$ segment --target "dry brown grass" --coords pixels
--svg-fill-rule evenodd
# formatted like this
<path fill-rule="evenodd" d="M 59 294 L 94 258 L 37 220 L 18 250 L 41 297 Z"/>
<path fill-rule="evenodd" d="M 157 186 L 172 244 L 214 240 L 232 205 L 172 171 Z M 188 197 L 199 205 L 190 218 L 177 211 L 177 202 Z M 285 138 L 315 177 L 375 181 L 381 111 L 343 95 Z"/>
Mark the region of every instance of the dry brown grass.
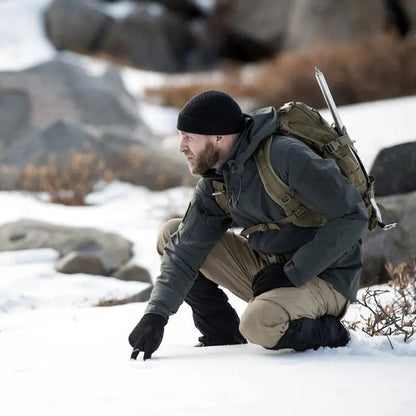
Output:
<path fill-rule="evenodd" d="M 178 84 L 175 78 L 159 88 L 147 90 L 147 95 L 163 104 L 180 108 L 192 96 L 206 89 L 217 89 L 225 91 L 237 98 L 251 98 L 259 105 L 270 105 L 279 106 L 288 101 L 302 101 L 316 107 L 324 107 L 324 102 L 314 77 L 314 67 L 317 66 L 324 72 L 337 103 L 341 105 L 408 95 L 416 93 L 416 36 L 401 39 L 391 36 L 376 39 L 365 39 L 353 44 L 323 47 L 302 53 L 284 53 L 266 62 L 251 66 L 249 77 L 244 66 L 227 68 L 223 72 L 223 79 L 218 80 L 207 74 L 196 76 L 190 82 Z"/>
<path fill-rule="evenodd" d="M 67 205 L 85 205 L 85 195 L 91 192 L 94 186 L 99 180 L 110 181 L 118 180 L 145 186 L 153 190 L 161 190 L 180 185 L 190 185 L 192 181 L 192 176 L 186 177 L 181 170 L 175 169 L 173 163 L 163 159 L 156 161 L 145 150 L 132 146 L 122 152 L 113 154 L 111 158 L 104 160 L 91 153 L 73 153 L 69 165 L 65 166 L 60 166 L 54 157 L 50 157 L 45 165 L 29 164 L 17 182 L 16 188 L 33 192 L 48 192 L 51 198 L 51 202 Z"/>
<path fill-rule="evenodd" d="M 104 174 L 104 162 L 97 160 L 95 154 L 91 154 L 73 153 L 68 167 L 60 167 L 54 157 L 50 157 L 45 165 L 41 165 L 29 164 L 21 176 L 18 182 L 17 188 L 23 190 L 49 193 L 51 198 L 51 202 L 69 205 L 83 205 L 85 196 L 91 191 L 94 185 Z"/>

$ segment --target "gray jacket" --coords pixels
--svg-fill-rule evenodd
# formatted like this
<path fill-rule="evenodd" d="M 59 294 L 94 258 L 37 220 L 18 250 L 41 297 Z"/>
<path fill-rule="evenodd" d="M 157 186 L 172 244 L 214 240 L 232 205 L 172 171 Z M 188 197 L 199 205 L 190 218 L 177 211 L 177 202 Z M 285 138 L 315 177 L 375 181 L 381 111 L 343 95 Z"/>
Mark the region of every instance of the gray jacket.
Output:
<path fill-rule="evenodd" d="M 298 227 L 292 224 L 285 224 L 279 231 L 273 230 L 250 234 L 248 241 L 252 249 L 265 253 L 295 253 L 291 260 L 284 265 L 284 271 L 295 286 L 300 286 L 316 275 L 328 281 L 341 293 L 352 300 L 356 297 L 362 263 L 362 256 L 359 241 L 367 225 L 367 212 L 361 197 L 354 186 L 342 175 L 334 161 L 322 158 L 300 141 L 289 137 L 276 135 L 271 148 L 271 161 L 276 172 L 294 191 L 296 195 L 304 204 L 325 215 L 328 221 L 321 227 Z M 214 245 L 231 225 L 244 228 L 255 224 L 271 222 L 284 217 L 284 212 L 269 196 L 262 185 L 253 156 L 260 143 L 275 132 L 277 112 L 272 106 L 246 116 L 245 130 L 234 147 L 228 159 L 213 176 L 226 184 L 232 221 L 217 204 L 213 196 L 212 178 L 208 173 L 199 180 L 187 211 L 177 233 L 173 235 L 165 250 L 161 266 L 161 273 L 156 282 L 146 311 L 168 316 L 176 312 L 190 289 L 206 257 Z"/>

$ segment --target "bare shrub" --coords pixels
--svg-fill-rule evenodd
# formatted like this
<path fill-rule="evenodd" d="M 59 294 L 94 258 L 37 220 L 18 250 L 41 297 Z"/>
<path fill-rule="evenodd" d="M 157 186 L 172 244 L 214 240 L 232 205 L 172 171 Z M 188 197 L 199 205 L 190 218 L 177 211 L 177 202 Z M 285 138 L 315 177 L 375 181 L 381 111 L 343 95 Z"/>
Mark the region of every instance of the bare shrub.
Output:
<path fill-rule="evenodd" d="M 46 192 L 50 194 L 51 202 L 67 205 L 85 205 L 85 196 L 92 191 L 95 184 L 100 180 L 108 182 L 118 180 L 147 187 L 153 190 L 162 190 L 181 185 L 185 186 L 194 184 L 195 179 L 190 175 L 185 167 L 180 168 L 167 158 L 160 155 L 154 155 L 147 150 L 136 146 L 130 146 L 125 150 L 115 153 L 104 160 L 94 153 L 72 153 L 69 164 L 59 165 L 55 157 L 50 156 L 45 164 L 28 164 L 15 186 L 19 189 L 34 192 Z"/>
<path fill-rule="evenodd" d="M 222 90 L 237 98 L 250 98 L 260 105 L 273 105 L 278 107 L 290 100 L 302 101 L 316 107 L 324 107 L 324 102 L 314 77 L 313 69 L 316 65 L 324 72 L 338 104 L 342 105 L 408 95 L 416 93 L 416 78 L 414 74 L 414 66 L 416 59 L 416 36 L 401 39 L 391 36 L 376 39 L 363 39 L 359 42 L 350 44 L 322 47 L 305 52 L 289 52 L 280 54 L 266 62 L 250 66 L 249 71 L 243 66 L 232 66 L 224 70 L 222 78 L 198 75 L 191 82 L 179 83 L 176 77 L 161 87 L 146 90 L 147 95 L 162 104 L 180 108 L 194 95 L 204 90 L 211 89 Z"/>
<path fill-rule="evenodd" d="M 94 153 L 72 153 L 68 166 L 60 166 L 55 157 L 49 157 L 45 165 L 41 165 L 29 164 L 19 179 L 17 186 L 19 189 L 38 192 L 46 192 L 50 194 L 51 202 L 67 205 L 83 205 L 85 196 L 90 192 L 97 181 L 103 176 L 105 168 L 104 162 L 97 159 Z"/>
<path fill-rule="evenodd" d="M 363 309 L 364 314 L 362 313 L 359 320 L 352 322 L 346 321 L 347 326 L 353 330 L 359 329 L 371 336 L 388 336 L 397 335 L 402 336 L 405 342 L 409 340 L 414 334 L 416 329 L 416 261 L 409 261 L 402 263 L 396 267 L 390 263 L 386 263 L 386 269 L 391 278 L 389 285 L 389 289 L 384 290 L 368 288 L 357 302 Z"/>

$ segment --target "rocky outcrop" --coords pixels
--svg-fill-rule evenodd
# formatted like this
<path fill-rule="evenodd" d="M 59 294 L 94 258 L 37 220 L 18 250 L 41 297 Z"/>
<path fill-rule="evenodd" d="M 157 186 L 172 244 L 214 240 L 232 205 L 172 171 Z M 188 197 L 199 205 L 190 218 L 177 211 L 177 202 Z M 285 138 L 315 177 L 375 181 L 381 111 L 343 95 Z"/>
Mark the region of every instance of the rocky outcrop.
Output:
<path fill-rule="evenodd" d="M 39 183 L 40 177 L 66 175 L 67 179 L 61 179 L 67 182 L 75 179 L 68 178 L 68 170 L 78 169 L 77 162 L 79 154 L 90 161 L 82 169 L 83 180 L 89 180 L 91 186 L 84 187 L 88 192 L 96 181 L 118 179 L 157 189 L 194 183 L 185 162 L 174 160 L 158 146 L 159 141 L 151 133 L 139 115 L 136 99 L 127 92 L 117 70 L 111 67 L 102 75 L 90 75 L 83 66 L 68 62 L 64 56 L 55 60 L 18 72 L 0 72 L 0 185 L 2 189 L 24 189 L 36 191 L 48 191 Z"/>
<path fill-rule="evenodd" d="M 376 178 L 376 196 L 384 196 L 396 194 L 401 194 L 416 191 L 416 141 L 397 145 L 383 149 L 379 153 L 376 158 L 371 169 L 370 174 Z"/>
<path fill-rule="evenodd" d="M 53 45 L 59 50 L 65 49 L 88 54 L 98 54 L 102 56 L 107 56 L 118 62 L 143 68 L 166 72 L 173 72 L 185 69 L 187 51 L 190 47 L 191 37 L 188 25 L 182 13 L 193 15 L 197 11 L 196 7 L 191 8 L 191 4 L 182 7 L 171 4 L 166 5 L 155 2 L 139 2 L 133 11 L 123 18 L 114 18 L 104 12 L 97 0 L 54 0 L 44 14 L 46 32 Z"/>
<path fill-rule="evenodd" d="M 14 102 L 18 101 L 17 113 L 22 117 L 29 111 L 31 125 L 38 129 L 44 128 L 59 119 L 66 119 L 89 125 L 101 130 L 110 129 L 133 133 L 143 137 L 151 134 L 138 114 L 136 100 L 126 91 L 118 71 L 110 66 L 108 70 L 102 75 L 90 75 L 83 67 L 58 56 L 57 59 L 18 72 L 12 71 L 0 72 L 0 97 L 5 96 L 0 102 L 10 96 L 11 91 L 14 95 Z M 30 102 L 30 111 L 27 107 Z"/>
<path fill-rule="evenodd" d="M 305 50 L 319 45 L 355 41 L 363 37 L 374 37 L 390 32 L 395 32 L 403 36 L 413 32 L 415 25 L 415 8 L 413 0 L 366 0 L 322 0 L 318 1 L 300 0 L 259 0 L 255 2 L 248 0 L 226 0 L 207 2 L 192 0 L 173 0 L 131 1 L 131 14 L 123 17 L 113 15 L 104 5 L 108 1 L 100 0 L 54 0 L 45 13 L 45 25 L 48 36 L 58 50 L 66 49 L 87 54 L 95 54 L 120 63 L 158 71 L 173 72 L 206 68 L 218 64 L 222 58 L 244 61 L 253 61 L 272 56 L 284 48 L 291 50 Z"/>
<path fill-rule="evenodd" d="M 398 195 L 381 198 L 377 198 L 377 202 L 381 203 L 389 212 L 391 217 L 387 220 L 398 221 L 398 226 L 390 231 L 384 231 L 378 228 L 373 232 L 367 232 L 363 239 L 363 246 L 364 262 L 362 276 L 362 286 L 378 283 L 382 283 L 388 280 L 388 276 L 385 267 L 386 262 L 390 262 L 397 266 L 402 262 L 416 259 L 416 192 L 404 195 Z"/>

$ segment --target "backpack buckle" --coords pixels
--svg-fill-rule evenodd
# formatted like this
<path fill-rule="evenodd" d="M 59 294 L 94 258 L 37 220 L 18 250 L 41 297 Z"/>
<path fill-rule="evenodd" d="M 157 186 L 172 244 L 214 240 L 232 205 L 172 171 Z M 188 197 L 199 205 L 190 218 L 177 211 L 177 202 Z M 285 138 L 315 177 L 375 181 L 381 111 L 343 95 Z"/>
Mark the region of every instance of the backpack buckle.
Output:
<path fill-rule="evenodd" d="M 285 205 L 289 203 L 291 199 L 290 195 L 288 194 L 286 194 L 281 198 L 279 200 L 283 206 L 284 205 Z"/>
<path fill-rule="evenodd" d="M 332 153 L 337 150 L 340 146 L 339 142 L 336 140 L 334 140 L 328 143 L 324 146 L 325 150 L 329 153 Z"/>
<path fill-rule="evenodd" d="M 309 211 L 304 207 L 303 206 L 301 207 L 297 210 L 295 211 L 294 215 L 299 219 L 300 219 Z"/>
<path fill-rule="evenodd" d="M 263 223 L 262 224 L 258 224 L 259 231 L 263 232 L 268 231 L 269 231 L 269 228 L 267 224 Z"/>

